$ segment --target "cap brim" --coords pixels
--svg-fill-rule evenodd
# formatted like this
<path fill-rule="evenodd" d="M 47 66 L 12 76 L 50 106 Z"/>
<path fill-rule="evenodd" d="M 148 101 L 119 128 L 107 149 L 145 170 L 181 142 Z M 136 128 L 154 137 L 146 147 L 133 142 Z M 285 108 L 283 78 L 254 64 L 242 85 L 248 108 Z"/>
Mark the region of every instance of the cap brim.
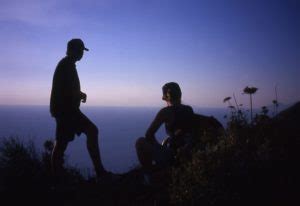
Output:
<path fill-rule="evenodd" d="M 88 48 L 84 48 L 85 51 L 89 51 L 89 49 Z"/>

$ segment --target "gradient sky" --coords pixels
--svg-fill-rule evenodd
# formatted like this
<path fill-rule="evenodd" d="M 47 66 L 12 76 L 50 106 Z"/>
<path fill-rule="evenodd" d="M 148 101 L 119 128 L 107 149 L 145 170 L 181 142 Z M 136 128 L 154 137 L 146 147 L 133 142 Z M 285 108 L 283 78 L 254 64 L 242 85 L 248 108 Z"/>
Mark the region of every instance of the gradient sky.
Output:
<path fill-rule="evenodd" d="M 277 84 L 279 101 L 286 104 L 300 100 L 300 1 L 296 0 L 269 1 L 259 0 L 218 0 L 197 1 L 180 0 L 96 0 L 64 1 L 30 0 L 24 1 L 0 0 L 0 54 L 0 104 L 12 105 L 19 104 L 48 105 L 53 74 L 58 61 L 65 55 L 67 41 L 73 38 L 82 38 L 90 51 L 85 53 L 83 59 L 77 63 L 82 89 L 88 96 L 87 105 L 128 106 L 160 106 L 164 104 L 161 100 L 161 87 L 165 82 L 176 81 L 181 85 L 183 92 L 183 102 L 194 106 L 209 107 L 224 107 L 223 98 L 234 93 L 240 103 L 248 104 L 248 97 L 241 92 L 245 86 L 255 86 L 260 88 L 254 98 L 254 106 L 270 105 L 275 96 L 274 88 Z"/>

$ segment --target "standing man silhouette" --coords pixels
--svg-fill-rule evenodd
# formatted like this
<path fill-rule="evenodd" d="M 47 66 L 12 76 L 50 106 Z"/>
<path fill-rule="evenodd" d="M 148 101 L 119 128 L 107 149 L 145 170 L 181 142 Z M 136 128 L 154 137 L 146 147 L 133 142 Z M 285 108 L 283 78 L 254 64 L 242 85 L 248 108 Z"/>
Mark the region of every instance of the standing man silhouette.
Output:
<path fill-rule="evenodd" d="M 83 132 L 87 137 L 87 142 L 86 142 L 88 151 L 93 163 L 97 178 L 102 177 L 105 175 L 109 174 L 104 168 L 101 160 L 98 142 L 98 130 L 94 123 L 93 123 L 81 112 L 79 107 L 81 102 L 86 103 L 87 95 L 80 90 L 80 83 L 75 63 L 76 61 L 80 61 L 83 56 L 84 51 L 89 51 L 84 45 L 83 41 L 80 39 L 73 39 L 68 42 L 66 56 L 58 64 L 55 71 L 53 79 L 50 103 L 50 109 L 51 115 L 56 119 L 56 139 L 52 153 L 51 163 L 54 174 L 60 176 L 63 170 L 63 156 L 69 142 L 73 140 L 76 134 L 79 135 Z"/>

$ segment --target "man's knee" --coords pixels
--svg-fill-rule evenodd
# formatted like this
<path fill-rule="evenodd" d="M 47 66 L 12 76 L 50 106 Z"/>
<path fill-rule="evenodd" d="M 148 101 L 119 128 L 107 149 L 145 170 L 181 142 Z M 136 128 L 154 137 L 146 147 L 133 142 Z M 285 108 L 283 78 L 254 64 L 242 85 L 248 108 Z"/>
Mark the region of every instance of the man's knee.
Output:
<path fill-rule="evenodd" d="M 99 135 L 99 131 L 97 127 L 96 126 L 92 124 L 93 125 L 90 125 L 87 129 L 86 134 L 87 132 L 87 136 L 96 137 Z"/>
<path fill-rule="evenodd" d="M 93 125 L 92 129 L 91 129 L 93 134 L 96 136 L 98 136 L 99 132 L 98 128 L 94 125 Z"/>
<path fill-rule="evenodd" d="M 135 144 L 136 150 L 140 150 L 145 147 L 146 141 L 145 137 L 141 137 L 137 139 Z"/>

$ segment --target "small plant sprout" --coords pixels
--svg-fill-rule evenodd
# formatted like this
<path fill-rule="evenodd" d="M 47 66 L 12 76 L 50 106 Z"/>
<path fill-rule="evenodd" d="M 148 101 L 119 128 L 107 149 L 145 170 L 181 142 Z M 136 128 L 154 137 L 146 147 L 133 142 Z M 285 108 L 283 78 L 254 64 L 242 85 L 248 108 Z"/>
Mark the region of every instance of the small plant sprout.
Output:
<path fill-rule="evenodd" d="M 267 115 L 269 111 L 267 107 L 265 106 L 264 105 L 261 109 L 261 113 L 264 115 Z"/>
<path fill-rule="evenodd" d="M 275 89 L 275 98 L 272 102 L 274 106 L 274 115 L 276 115 L 278 111 L 279 104 L 278 101 L 277 86 L 276 84 Z"/>
<path fill-rule="evenodd" d="M 236 99 L 235 94 L 233 92 L 233 96 L 236 106 L 237 109 L 240 110 L 239 107 L 239 106 Z"/>

